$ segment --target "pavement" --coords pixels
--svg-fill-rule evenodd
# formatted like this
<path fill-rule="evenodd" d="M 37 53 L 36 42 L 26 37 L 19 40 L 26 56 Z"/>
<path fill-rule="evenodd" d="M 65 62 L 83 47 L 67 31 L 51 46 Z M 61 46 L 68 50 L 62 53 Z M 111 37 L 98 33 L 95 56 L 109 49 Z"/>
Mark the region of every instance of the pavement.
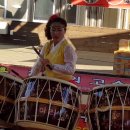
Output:
<path fill-rule="evenodd" d="M 112 74 L 113 72 L 113 53 L 106 53 L 90 51 L 82 51 L 78 50 L 77 52 L 78 56 L 78 60 L 76 65 L 76 69 L 77 71 L 90 72 L 99 73 Z M 36 61 L 37 55 L 32 48 L 32 46 L 19 45 L 5 44 L 0 42 L 0 63 L 5 64 L 18 65 L 25 66 L 29 66 L 29 67 L 33 66 L 34 62 Z M 34 46 L 37 47 L 39 46 Z"/>

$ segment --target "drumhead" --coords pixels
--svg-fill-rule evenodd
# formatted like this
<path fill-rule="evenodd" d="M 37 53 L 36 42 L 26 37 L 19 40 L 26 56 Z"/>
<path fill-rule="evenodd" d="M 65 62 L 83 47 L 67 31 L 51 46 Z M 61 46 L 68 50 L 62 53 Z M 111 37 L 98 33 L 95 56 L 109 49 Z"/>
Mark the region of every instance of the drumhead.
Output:
<path fill-rule="evenodd" d="M 90 91 L 92 91 L 103 88 L 116 87 L 130 87 L 130 84 L 105 84 L 107 85 L 102 85 L 95 87 Z"/>
<path fill-rule="evenodd" d="M 6 77 L 6 78 L 14 80 L 20 83 L 23 83 L 23 80 L 12 75 L 7 73 L 0 73 L 0 76 Z"/>
<path fill-rule="evenodd" d="M 0 128 L 8 128 L 12 127 L 12 125 L 8 123 L 7 123 L 4 121 L 0 119 Z"/>
<path fill-rule="evenodd" d="M 16 124 L 19 126 L 24 127 L 22 128 L 33 129 L 46 130 L 67 130 L 67 129 L 60 127 L 49 124 L 45 124 L 43 123 L 30 121 L 28 120 L 29 121 L 19 120 L 21 121 L 17 121 Z"/>
<path fill-rule="evenodd" d="M 76 85 L 67 81 L 61 79 L 49 77 L 47 76 L 33 76 L 31 77 L 26 79 L 23 81 L 30 79 L 43 79 L 48 80 L 55 81 L 69 85 L 74 87 L 78 89 L 79 89 Z"/>

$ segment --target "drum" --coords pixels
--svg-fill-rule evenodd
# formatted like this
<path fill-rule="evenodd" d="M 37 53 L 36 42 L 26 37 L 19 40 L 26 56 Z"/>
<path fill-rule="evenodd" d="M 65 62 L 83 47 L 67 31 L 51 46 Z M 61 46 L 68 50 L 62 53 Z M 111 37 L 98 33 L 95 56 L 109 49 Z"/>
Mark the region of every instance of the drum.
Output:
<path fill-rule="evenodd" d="M 40 77 L 35 76 L 37 77 L 32 77 L 27 79 L 24 81 L 25 85 L 24 89 L 20 92 L 20 95 L 16 102 L 16 108 L 17 112 L 16 121 L 16 125 L 26 128 L 42 129 L 45 130 L 73 130 L 75 127 L 75 125 L 79 116 L 80 111 L 80 107 L 81 93 L 77 86 L 69 82 L 62 80 L 53 78 L 38 76 Z"/>
<path fill-rule="evenodd" d="M 94 88 L 92 91 L 90 91 L 88 103 L 88 110 L 87 108 L 89 120 L 90 126 L 90 130 L 130 130 L 130 85 L 126 84 L 120 85 L 116 85 L 112 84 L 110 85 L 106 85 L 99 87 Z"/>
<path fill-rule="evenodd" d="M 15 100 L 17 97 L 20 91 L 20 89 L 22 85 L 23 81 L 22 80 L 15 77 L 9 74 L 5 73 L 0 73 L 0 128 L 4 128 L 12 126 L 14 122 L 15 114 Z"/>

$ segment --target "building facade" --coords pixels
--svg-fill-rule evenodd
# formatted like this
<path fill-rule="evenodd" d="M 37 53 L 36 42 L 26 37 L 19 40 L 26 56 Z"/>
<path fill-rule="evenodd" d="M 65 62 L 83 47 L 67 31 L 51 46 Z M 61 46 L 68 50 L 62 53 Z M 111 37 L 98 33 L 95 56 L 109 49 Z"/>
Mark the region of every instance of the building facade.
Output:
<path fill-rule="evenodd" d="M 88 26 L 93 27 L 105 27 L 123 29 L 130 29 L 130 9 L 121 9 L 115 8 L 117 9 L 111 8 L 98 7 L 80 6 L 70 6 L 71 0 L 0 0 L 0 11 L 1 11 L 0 15 L 6 19 L 17 21 L 33 22 L 46 23 L 50 15 L 51 15 L 55 13 L 60 13 L 60 15 L 66 19 L 68 23 L 72 24 Z"/>

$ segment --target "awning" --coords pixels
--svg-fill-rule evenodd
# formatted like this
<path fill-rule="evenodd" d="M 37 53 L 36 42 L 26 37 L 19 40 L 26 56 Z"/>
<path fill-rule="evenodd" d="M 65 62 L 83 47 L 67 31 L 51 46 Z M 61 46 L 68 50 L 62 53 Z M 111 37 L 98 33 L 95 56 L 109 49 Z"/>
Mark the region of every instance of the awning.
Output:
<path fill-rule="evenodd" d="M 102 7 L 115 8 L 122 8 L 126 9 L 130 8 L 130 0 L 71 0 L 71 4 L 74 5 L 90 6 L 98 6 Z"/>

